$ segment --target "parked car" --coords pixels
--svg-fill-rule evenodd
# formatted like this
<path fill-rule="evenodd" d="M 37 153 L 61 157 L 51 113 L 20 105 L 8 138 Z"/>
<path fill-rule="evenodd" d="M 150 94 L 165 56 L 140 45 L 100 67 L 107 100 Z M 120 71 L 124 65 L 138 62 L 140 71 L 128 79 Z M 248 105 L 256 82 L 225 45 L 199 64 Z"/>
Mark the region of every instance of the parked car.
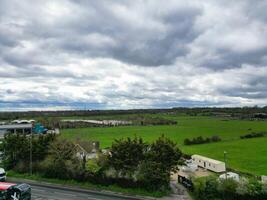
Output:
<path fill-rule="evenodd" d="M 29 185 L 24 183 L 22 184 L 9 183 L 5 182 L 0 182 L 0 200 L 31 200 L 31 189 Z"/>
<path fill-rule="evenodd" d="M 4 169 L 2 168 L 0 168 L 0 181 L 4 182 L 5 180 L 6 182 L 6 173 Z"/>

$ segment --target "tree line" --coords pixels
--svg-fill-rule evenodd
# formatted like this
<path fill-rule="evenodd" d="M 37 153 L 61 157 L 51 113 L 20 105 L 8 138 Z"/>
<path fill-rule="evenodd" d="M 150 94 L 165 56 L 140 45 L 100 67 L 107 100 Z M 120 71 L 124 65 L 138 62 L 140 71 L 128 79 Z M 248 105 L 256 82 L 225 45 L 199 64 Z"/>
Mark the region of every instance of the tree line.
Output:
<path fill-rule="evenodd" d="M 220 137 L 215 135 L 215 136 L 208 137 L 204 138 L 201 136 L 190 139 L 186 138 L 184 141 L 184 145 L 188 145 L 201 144 L 209 143 L 213 142 L 217 142 L 221 141 L 221 138 Z"/>
<path fill-rule="evenodd" d="M 177 170 L 177 165 L 181 157 L 182 153 L 174 142 L 163 136 L 159 137 L 157 140 L 150 144 L 143 141 L 143 139 L 138 137 L 115 140 L 107 154 L 99 152 L 96 158 L 87 160 L 85 156 L 80 158 L 75 143 L 61 138 L 55 135 L 49 135 L 37 136 L 30 138 L 29 136 L 16 134 L 6 134 L 2 146 L 4 153 L 4 157 L 3 162 L 7 170 L 13 170 L 20 173 L 28 173 L 30 169 L 30 158 L 29 160 L 31 142 L 32 140 L 32 162 L 32 171 L 44 177 L 51 178 L 65 179 L 66 180 L 70 179 L 85 182 L 89 182 L 97 184 L 106 185 L 116 184 L 122 187 L 137 188 L 144 188 L 149 191 L 160 191 L 165 192 L 169 190 L 170 176 L 171 172 Z"/>
<path fill-rule="evenodd" d="M 190 108 L 182 107 L 167 109 L 142 109 L 120 110 L 73 110 L 51 111 L 36 111 L 14 112 L 0 112 L 0 120 L 7 120 L 21 118 L 38 118 L 39 116 L 54 117 L 68 117 L 77 116 L 81 117 L 90 116 L 104 116 L 117 115 L 144 114 L 179 114 L 183 113 L 194 116 L 198 115 L 211 116 L 227 116 L 237 118 L 241 118 L 248 119 L 246 118 L 255 119 L 267 119 L 267 106 L 261 107 L 253 106 L 255 107 L 238 107 L 224 108 L 208 107 Z"/>
<path fill-rule="evenodd" d="M 263 132 L 254 132 L 243 135 L 240 136 L 240 139 L 247 139 L 259 137 L 263 137 L 267 136 L 267 132 L 265 131 L 261 131 Z"/>

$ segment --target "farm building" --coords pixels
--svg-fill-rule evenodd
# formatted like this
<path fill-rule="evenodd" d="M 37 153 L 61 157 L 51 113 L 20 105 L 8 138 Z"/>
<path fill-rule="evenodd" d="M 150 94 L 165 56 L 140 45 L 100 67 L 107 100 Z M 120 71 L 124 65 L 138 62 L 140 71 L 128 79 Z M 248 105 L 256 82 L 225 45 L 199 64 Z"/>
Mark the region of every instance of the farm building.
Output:
<path fill-rule="evenodd" d="M 226 170 L 225 163 L 220 161 L 208 158 L 203 156 L 197 155 L 193 155 L 192 158 L 192 162 L 200 167 L 207 169 L 211 171 L 218 172 L 225 172 Z"/>

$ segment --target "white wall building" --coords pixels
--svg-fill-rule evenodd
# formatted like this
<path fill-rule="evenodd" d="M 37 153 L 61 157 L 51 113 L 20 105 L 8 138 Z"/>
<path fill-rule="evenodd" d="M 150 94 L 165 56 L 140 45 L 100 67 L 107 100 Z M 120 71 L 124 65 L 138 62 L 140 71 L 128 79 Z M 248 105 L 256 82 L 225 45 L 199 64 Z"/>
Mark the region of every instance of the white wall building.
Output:
<path fill-rule="evenodd" d="M 219 179 L 223 180 L 226 179 L 231 179 L 236 181 L 239 182 L 240 180 L 239 174 L 231 172 L 226 172 L 228 173 L 221 174 L 219 177 Z"/>
<path fill-rule="evenodd" d="M 262 183 L 267 183 L 267 176 L 262 175 L 261 178 Z"/>
<path fill-rule="evenodd" d="M 226 170 L 225 163 L 220 161 L 208 158 L 203 156 L 197 155 L 193 155 L 192 158 L 192 162 L 200 167 L 207 169 L 211 171 L 218 172 L 225 172 Z"/>

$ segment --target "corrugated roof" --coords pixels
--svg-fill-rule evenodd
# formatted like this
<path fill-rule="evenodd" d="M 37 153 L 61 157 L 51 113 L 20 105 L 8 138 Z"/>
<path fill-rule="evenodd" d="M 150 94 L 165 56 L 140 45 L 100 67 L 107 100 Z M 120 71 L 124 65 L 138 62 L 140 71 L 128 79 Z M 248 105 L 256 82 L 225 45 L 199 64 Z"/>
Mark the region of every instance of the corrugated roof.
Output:
<path fill-rule="evenodd" d="M 7 129 L 23 129 L 30 128 L 28 129 L 32 128 L 32 124 L 9 124 L 5 125 L 0 125 L 0 129 L 4 130 Z"/>
<path fill-rule="evenodd" d="M 201 159 L 201 160 L 216 164 L 224 164 L 224 162 L 213 159 L 199 155 L 192 155 L 192 158 Z"/>

